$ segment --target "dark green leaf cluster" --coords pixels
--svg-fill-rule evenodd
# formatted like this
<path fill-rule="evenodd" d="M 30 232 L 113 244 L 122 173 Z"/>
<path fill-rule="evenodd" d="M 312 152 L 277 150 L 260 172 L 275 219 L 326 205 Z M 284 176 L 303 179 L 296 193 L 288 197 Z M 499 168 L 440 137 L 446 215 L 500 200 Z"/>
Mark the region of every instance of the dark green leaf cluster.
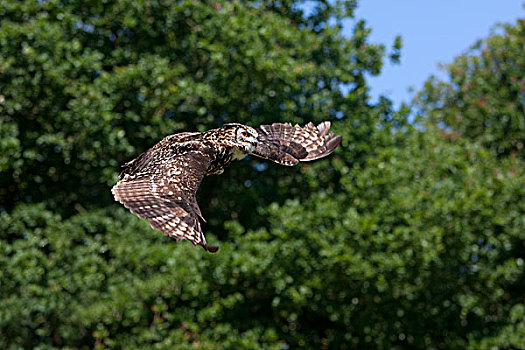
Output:
<path fill-rule="evenodd" d="M 356 1 L 314 1 L 312 13 L 304 14 L 301 1 L 79 1 L 47 0 L 39 1 L 4 1 L 0 6 L 0 348 L 257 349 L 375 349 L 482 349 L 525 348 L 525 244 L 525 170 L 521 157 L 498 156 L 489 144 L 428 125 L 424 132 L 407 123 L 408 107 L 394 112 L 388 99 L 371 106 L 365 76 L 380 72 L 385 47 L 369 43 L 366 22 L 356 21 L 351 39 L 343 39 L 337 21 L 352 15 Z M 290 169 L 251 158 L 228 167 L 223 175 L 206 178 L 197 196 L 208 222 L 204 227 L 209 243 L 221 245 L 218 254 L 210 254 L 186 241 L 175 243 L 112 201 L 110 189 L 117 179 L 118 167 L 170 133 L 207 129 L 232 121 L 255 125 L 279 121 L 301 122 L 331 120 L 336 133 L 344 135 L 342 144 L 330 158 Z M 390 57 L 399 60 L 401 38 L 396 39 Z M 496 95 L 508 87 L 501 85 L 490 94 Z M 433 117 L 437 110 L 429 108 L 424 112 Z M 515 43 L 504 39 L 501 47 Z"/>
<path fill-rule="evenodd" d="M 497 164 L 491 153 L 472 145 L 445 142 L 428 134 L 415 132 L 411 135 L 399 135 L 403 147 L 379 146 L 364 165 L 353 165 L 338 157 L 333 163 L 333 170 L 342 174 L 339 191 L 315 191 L 307 201 L 295 199 L 266 207 L 261 214 L 268 216 L 268 227 L 248 231 L 235 220 L 225 223 L 233 238 L 221 244 L 221 254 L 210 255 L 186 242 L 174 244 L 122 209 L 95 210 L 64 219 L 38 205 L 22 205 L 0 219 L 2 236 L 0 330 L 9 337 L 5 344 L 29 346 L 149 347 L 166 348 L 186 344 L 209 348 L 220 347 L 233 348 L 328 347 L 343 348 L 464 348 L 470 345 L 486 348 L 487 343 L 523 347 L 524 233 L 525 191 L 523 170 L 519 176 L 515 163 Z M 306 180 L 315 180 L 317 169 L 305 169 Z"/>
<path fill-rule="evenodd" d="M 318 121 L 348 114 L 366 105 L 365 72 L 378 72 L 381 63 L 382 47 L 368 44 L 366 40 L 367 31 L 362 23 L 356 27 L 355 40 L 343 39 L 338 29 L 329 27 L 323 18 L 350 6 L 326 7 L 304 20 L 293 2 L 284 2 L 278 7 L 273 1 L 244 5 L 229 2 L 185 1 L 180 2 L 119 0 L 86 2 L 41 1 L 5 2 L 1 9 L 2 17 L 0 74 L 1 152 L 0 198 L 8 211 L 19 201 L 36 203 L 44 201 L 49 207 L 71 215 L 75 206 L 90 208 L 112 203 L 107 187 L 116 181 L 115 170 L 119 165 L 140 153 L 167 134 L 182 130 L 203 130 L 235 120 L 254 125 L 281 120 L 293 122 Z M 340 84 L 349 86 L 350 96 L 341 96 Z"/>

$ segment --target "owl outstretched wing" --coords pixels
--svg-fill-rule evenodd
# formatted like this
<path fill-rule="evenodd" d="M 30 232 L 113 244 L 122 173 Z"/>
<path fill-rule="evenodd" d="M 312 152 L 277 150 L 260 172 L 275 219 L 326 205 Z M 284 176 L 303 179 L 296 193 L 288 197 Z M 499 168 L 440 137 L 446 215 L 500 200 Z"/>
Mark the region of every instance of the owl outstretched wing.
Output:
<path fill-rule="evenodd" d="M 262 125 L 256 129 L 258 133 L 258 143 L 252 154 L 284 165 L 291 166 L 295 165 L 300 161 L 310 161 L 322 158 L 332 153 L 341 141 L 341 135 L 336 136 L 332 133 L 328 133 L 330 126 L 330 122 L 325 121 L 316 126 L 310 123 L 303 127 L 297 125 L 293 126 L 288 123 L 274 123 L 270 125 Z"/>
<path fill-rule="evenodd" d="M 134 160 L 125 164 L 120 180 L 112 189 L 114 198 L 139 217 L 147 219 L 153 229 L 158 230 L 178 241 L 184 239 L 192 241 L 196 245 L 200 245 L 210 252 L 216 252 L 218 247 L 208 246 L 200 225 L 199 218 L 203 220 L 195 195 L 211 161 L 208 155 L 198 151 L 189 151 L 182 154 L 175 155 L 152 148 Z"/>

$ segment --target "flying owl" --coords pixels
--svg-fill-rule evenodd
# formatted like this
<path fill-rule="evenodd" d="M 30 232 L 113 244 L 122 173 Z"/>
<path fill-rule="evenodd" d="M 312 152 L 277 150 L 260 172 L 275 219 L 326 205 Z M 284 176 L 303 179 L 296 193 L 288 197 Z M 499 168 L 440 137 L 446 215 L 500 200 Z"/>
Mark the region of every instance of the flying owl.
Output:
<path fill-rule="evenodd" d="M 255 128 L 236 123 L 230 123 L 202 133 L 196 132 L 186 132 L 170 135 L 166 137 L 136 158 L 124 164 L 120 176 L 120 180 L 112 189 L 115 200 L 121 203 L 134 214 L 149 221 L 152 228 L 179 241 L 185 239 L 192 241 L 194 245 L 200 245 L 209 252 L 217 252 L 218 246 L 208 246 L 200 225 L 200 220 L 204 221 L 196 199 L 196 193 L 204 177 L 213 174 L 221 174 L 227 165 L 248 155 L 252 155 L 273 161 L 286 166 L 296 165 L 299 161 L 311 161 L 330 155 L 340 143 L 341 137 L 329 132 L 330 122 L 326 121 L 314 126 L 311 122 L 304 127 L 287 123 L 276 123 Z"/>

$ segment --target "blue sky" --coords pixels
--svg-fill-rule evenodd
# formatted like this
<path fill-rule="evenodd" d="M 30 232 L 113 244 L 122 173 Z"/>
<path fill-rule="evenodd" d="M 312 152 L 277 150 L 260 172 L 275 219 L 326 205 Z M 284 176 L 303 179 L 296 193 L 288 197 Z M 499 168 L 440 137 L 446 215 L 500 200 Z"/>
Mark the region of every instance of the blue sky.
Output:
<path fill-rule="evenodd" d="M 401 65 L 392 65 L 387 59 L 379 77 L 369 78 L 373 102 L 381 94 L 391 98 L 397 107 L 403 101 L 408 102 L 413 94 L 407 91 L 411 87 L 418 91 L 431 74 L 439 75 L 438 63 L 451 63 L 454 57 L 462 53 L 478 40 L 488 36 L 492 27 L 497 23 L 515 23 L 517 18 L 525 18 L 525 12 L 522 0 L 390 0 L 360 0 L 356 14 L 356 19 L 365 19 L 372 30 L 371 41 L 384 44 L 387 48 L 391 47 L 396 35 L 402 35 L 403 47 L 401 53 Z M 344 26 L 344 34 L 350 36 L 354 21 L 347 21 Z"/>

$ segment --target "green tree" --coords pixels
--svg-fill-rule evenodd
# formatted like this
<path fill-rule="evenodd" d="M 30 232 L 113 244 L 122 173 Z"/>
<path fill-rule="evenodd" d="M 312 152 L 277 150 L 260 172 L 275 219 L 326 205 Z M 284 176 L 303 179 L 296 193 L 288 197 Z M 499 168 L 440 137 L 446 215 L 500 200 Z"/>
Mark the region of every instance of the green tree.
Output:
<path fill-rule="evenodd" d="M 283 346 L 313 348 L 458 348 L 523 347 L 524 231 L 525 170 L 515 160 L 501 164 L 487 150 L 452 139 L 447 141 L 430 133 L 413 132 L 393 135 L 398 145 L 378 146 L 362 165 L 340 158 L 333 159 L 334 170 L 342 175 L 338 190 L 314 191 L 308 200 L 291 199 L 281 204 L 275 203 L 262 210 L 269 220 L 267 227 L 248 231 L 236 221 L 226 222 L 231 239 L 221 243 L 220 254 L 207 254 L 186 242 L 174 244 L 122 209 L 95 210 L 64 219 L 38 205 L 20 205 L 11 213 L 0 216 L 0 230 L 2 234 L 0 324 L 7 345 L 70 347 L 92 346 L 118 348 L 197 346 L 204 348 L 279 348 Z M 316 184 L 322 165 L 303 169 L 306 181 Z"/>
<path fill-rule="evenodd" d="M 522 348 L 524 336 L 524 167 L 520 157 L 497 159 L 492 151 L 467 138 L 438 132 L 431 124 L 423 133 L 405 122 L 408 110 L 393 111 L 385 98 L 376 105 L 369 104 L 365 75 L 379 73 L 385 47 L 369 43 L 366 23 L 357 20 L 351 39 L 342 38 L 339 25 L 327 25 L 330 18 L 352 17 L 355 1 L 316 1 L 312 14 L 305 16 L 298 1 L 74 1 L 6 1 L 0 4 L 0 300 L 0 348 L 204 348 L 256 349 L 305 348 Z M 203 130 L 232 120 L 254 125 L 280 120 L 302 123 L 332 119 L 335 131 L 343 135 L 343 143 L 331 158 L 289 169 L 251 159 L 228 167 L 224 175 L 208 177 L 197 195 L 209 223 L 205 228 L 210 243 L 220 239 L 221 252 L 209 255 L 187 242 L 174 243 L 112 201 L 110 189 L 117 179 L 118 167 L 166 135 L 183 130 Z M 391 57 L 399 58 L 399 39 Z M 349 93 L 340 92 L 344 83 Z"/>
<path fill-rule="evenodd" d="M 0 112 L 2 116 L 2 165 L 0 198 L 6 210 L 11 210 L 17 202 L 45 203 L 48 208 L 70 215 L 80 210 L 104 206 L 113 202 L 108 187 L 115 182 L 118 166 L 140 153 L 167 134 L 183 130 L 204 130 L 232 120 L 254 125 L 280 120 L 295 122 L 320 121 L 351 113 L 368 126 L 365 75 L 379 73 L 383 48 L 367 42 L 368 31 L 362 21 L 356 25 L 353 38 L 348 40 L 340 36 L 340 27 L 330 27 L 326 22 L 329 17 L 350 15 L 355 5 L 351 2 L 337 5 L 321 4 L 317 11 L 307 18 L 293 1 L 244 2 L 186 1 L 177 2 L 120 0 L 115 2 L 9 1 L 2 3 L 0 78 Z M 240 208 L 249 208 L 242 195 L 246 190 L 227 181 L 260 183 L 249 190 L 264 203 L 275 200 L 285 187 L 269 179 L 285 173 L 277 167 L 270 167 L 271 176 L 256 173 L 244 166 L 231 171 L 222 190 L 213 179 L 206 186 L 210 217 L 222 218 L 234 209 L 229 199 L 218 204 L 219 198 L 236 197 Z M 350 86 L 350 94 L 344 97 L 340 90 L 341 83 Z M 293 173 L 288 180 L 292 182 L 296 179 Z M 252 167 L 259 163 L 251 160 Z"/>
<path fill-rule="evenodd" d="M 480 142 L 503 156 L 515 153 L 524 158 L 525 127 L 525 20 L 518 20 L 515 25 L 499 25 L 488 39 L 481 40 L 463 55 L 456 58 L 453 63 L 446 66 L 448 78 L 445 82 L 434 77 L 428 80 L 416 100 L 417 105 L 425 116 L 436 122 L 441 122 L 443 127 L 448 127 L 461 135 Z"/>

